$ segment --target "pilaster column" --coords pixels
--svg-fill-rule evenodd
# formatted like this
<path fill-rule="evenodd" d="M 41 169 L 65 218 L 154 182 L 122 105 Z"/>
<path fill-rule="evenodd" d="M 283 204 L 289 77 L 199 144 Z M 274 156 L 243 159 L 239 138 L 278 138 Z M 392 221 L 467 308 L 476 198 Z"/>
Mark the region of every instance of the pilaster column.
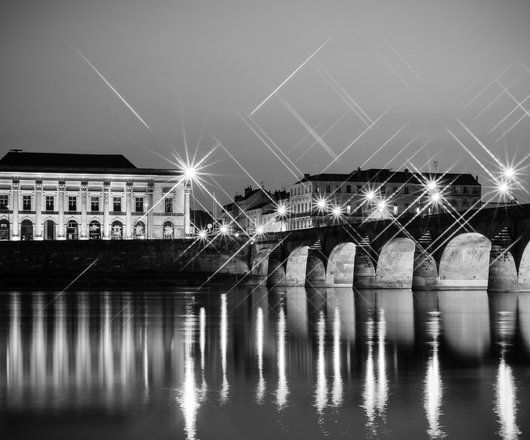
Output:
<path fill-rule="evenodd" d="M 12 209 L 13 213 L 11 225 L 11 240 L 16 241 L 20 241 L 19 209 L 19 180 L 12 180 Z"/>
<path fill-rule="evenodd" d="M 104 231 L 103 239 L 108 240 L 110 239 L 110 229 L 109 218 L 110 220 L 109 211 L 109 198 L 110 186 L 110 182 L 104 182 L 103 191 L 103 209 L 104 217 L 103 221 L 104 225 L 103 229 Z"/>
<path fill-rule="evenodd" d="M 126 212 L 125 238 L 126 239 L 132 239 L 132 197 L 133 183 L 127 181 L 126 186 L 125 200 Z"/>
<path fill-rule="evenodd" d="M 57 240 L 65 240 L 66 238 L 65 234 L 64 211 L 65 184 L 65 181 L 59 181 L 58 187 L 59 191 L 58 198 L 58 231 Z"/>
<path fill-rule="evenodd" d="M 81 182 L 81 192 L 80 196 L 81 210 L 81 233 L 80 240 L 87 240 L 89 237 L 88 227 L 87 220 L 87 202 L 88 196 L 87 192 L 88 188 L 88 182 L 84 181 L 85 182 Z"/>
<path fill-rule="evenodd" d="M 154 218 L 153 207 L 154 203 L 153 198 L 154 186 L 153 182 L 149 182 L 147 190 L 147 236 L 146 238 L 150 239 L 154 238 Z"/>
<path fill-rule="evenodd" d="M 35 240 L 43 240 L 43 235 L 42 214 L 42 192 L 43 186 L 42 181 L 36 181 L 35 188 Z"/>
<path fill-rule="evenodd" d="M 191 184 L 191 180 L 186 180 L 184 184 L 184 233 L 185 237 L 190 236 L 190 202 Z"/>

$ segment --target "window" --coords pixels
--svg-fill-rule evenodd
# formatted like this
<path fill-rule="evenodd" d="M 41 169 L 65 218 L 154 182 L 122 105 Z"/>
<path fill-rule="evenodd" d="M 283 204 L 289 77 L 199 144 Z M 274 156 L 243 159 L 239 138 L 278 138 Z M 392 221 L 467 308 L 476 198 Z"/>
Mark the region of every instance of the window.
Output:
<path fill-rule="evenodd" d="M 45 210 L 48 211 L 53 211 L 54 209 L 54 196 L 45 196 Z"/>
<path fill-rule="evenodd" d="M 347 185 L 346 187 L 346 191 L 347 193 L 351 193 L 351 185 Z"/>
<path fill-rule="evenodd" d="M 77 197 L 75 196 L 69 196 L 68 199 L 68 210 L 71 211 L 77 211 Z"/>
<path fill-rule="evenodd" d="M 474 186 L 473 189 L 473 194 L 479 194 L 480 191 L 478 186 Z"/>
<path fill-rule="evenodd" d="M 381 189 L 381 194 L 386 194 L 386 186 L 382 185 L 380 191 Z"/>
<path fill-rule="evenodd" d="M 326 193 L 330 193 L 331 191 L 331 187 L 330 185 L 326 185 Z"/>
<path fill-rule="evenodd" d="M 398 188 L 399 187 L 395 186 L 393 188 L 393 193 L 394 193 L 398 192 Z"/>
<path fill-rule="evenodd" d="M 142 197 L 136 197 L 135 200 L 135 211 L 138 212 L 143 212 L 144 210 L 144 198 Z"/>
<path fill-rule="evenodd" d="M 91 199 L 91 211 L 99 211 L 99 197 L 97 196 L 92 196 Z"/>
<path fill-rule="evenodd" d="M 409 188 L 410 187 L 406 186 L 404 188 L 404 194 L 407 195 L 409 194 Z"/>
<path fill-rule="evenodd" d="M 24 195 L 23 198 L 23 204 L 22 209 L 25 211 L 30 211 L 31 209 L 31 200 L 33 198 L 29 195 Z"/>
<path fill-rule="evenodd" d="M 77 240 L 78 238 L 78 223 L 74 220 L 72 220 L 67 223 L 66 232 L 66 236 L 67 240 Z"/>
<path fill-rule="evenodd" d="M 357 193 L 360 193 L 362 188 L 361 185 L 357 185 Z"/>
<path fill-rule="evenodd" d="M 165 213 L 172 213 L 173 211 L 173 199 L 169 197 L 168 197 L 166 198 L 165 199 Z"/>
<path fill-rule="evenodd" d="M 0 195 L 0 210 L 7 210 L 8 208 L 8 195 Z"/>
<path fill-rule="evenodd" d="M 121 206 L 121 197 L 113 197 L 113 211 L 116 212 L 120 212 L 122 211 Z"/>
<path fill-rule="evenodd" d="M 468 188 L 467 186 L 463 186 L 463 192 L 464 194 L 468 194 Z"/>

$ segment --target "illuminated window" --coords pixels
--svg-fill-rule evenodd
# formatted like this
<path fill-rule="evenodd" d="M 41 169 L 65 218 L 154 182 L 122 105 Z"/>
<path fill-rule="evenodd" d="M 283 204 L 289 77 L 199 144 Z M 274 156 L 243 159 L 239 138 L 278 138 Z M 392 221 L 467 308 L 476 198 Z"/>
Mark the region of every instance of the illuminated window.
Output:
<path fill-rule="evenodd" d="M 68 210 L 71 211 L 77 211 L 77 197 L 75 196 L 69 196 L 68 199 Z"/>
<path fill-rule="evenodd" d="M 113 211 L 116 212 L 121 212 L 121 197 L 113 197 Z"/>
<path fill-rule="evenodd" d="M 7 210 L 8 208 L 8 195 L 0 195 L 0 210 Z"/>
<path fill-rule="evenodd" d="M 138 212 L 144 212 L 144 198 L 142 197 L 136 197 L 135 200 L 135 211 Z"/>
<path fill-rule="evenodd" d="M 22 209 L 25 211 L 30 211 L 31 209 L 31 201 L 32 197 L 28 195 L 24 195 L 23 198 L 23 205 Z"/>
<path fill-rule="evenodd" d="M 165 199 L 165 213 L 172 213 L 173 211 L 173 199 L 169 197 L 168 197 L 166 198 Z"/>
<path fill-rule="evenodd" d="M 45 210 L 48 211 L 53 211 L 54 209 L 54 196 L 46 196 L 45 199 Z"/>
<path fill-rule="evenodd" d="M 92 196 L 91 199 L 91 211 L 95 212 L 99 211 L 99 197 L 97 196 Z"/>

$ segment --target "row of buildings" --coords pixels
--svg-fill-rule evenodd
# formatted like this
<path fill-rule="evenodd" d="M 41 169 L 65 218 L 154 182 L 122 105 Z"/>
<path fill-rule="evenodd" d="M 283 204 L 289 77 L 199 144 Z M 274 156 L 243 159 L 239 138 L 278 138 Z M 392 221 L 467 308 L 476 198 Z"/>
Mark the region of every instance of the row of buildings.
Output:
<path fill-rule="evenodd" d="M 278 191 L 247 187 L 242 195 L 236 195 L 232 203 L 225 205 L 220 216 L 215 218 L 190 210 L 191 180 L 178 170 L 138 168 L 122 155 L 34 153 L 10 150 L 0 161 L 0 240 L 170 239 L 192 237 L 206 229 L 214 233 L 221 228 L 228 233 L 244 232 L 250 234 L 316 227 L 339 222 L 356 222 L 372 218 L 390 218 L 403 215 L 430 214 L 447 210 L 462 211 L 479 206 L 481 202 L 481 187 L 477 178 L 469 174 L 424 173 L 383 169 L 356 170 L 347 174 L 307 174 L 288 188 Z"/>
<path fill-rule="evenodd" d="M 232 203 L 224 206 L 224 211 L 220 217 L 219 222 L 230 226 L 232 232 L 243 231 L 248 233 L 273 232 L 322 226 L 336 222 L 358 222 L 367 219 L 390 218 L 405 215 L 428 215 L 443 211 L 463 211 L 481 206 L 482 189 L 477 177 L 470 174 L 443 173 L 421 173 L 408 170 L 398 171 L 387 169 L 358 169 L 348 174 L 306 174 L 286 190 L 271 192 L 261 188 L 246 187 L 243 195 L 237 195 Z"/>

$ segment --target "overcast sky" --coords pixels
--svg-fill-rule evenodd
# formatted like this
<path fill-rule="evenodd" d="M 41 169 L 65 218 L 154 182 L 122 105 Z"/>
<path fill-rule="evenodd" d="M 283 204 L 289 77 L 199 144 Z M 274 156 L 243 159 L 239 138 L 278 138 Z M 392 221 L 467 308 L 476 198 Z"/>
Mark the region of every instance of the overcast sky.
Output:
<path fill-rule="evenodd" d="M 185 154 L 185 142 L 192 153 L 199 143 L 199 156 L 208 152 L 217 138 L 255 179 L 272 189 L 292 183 L 301 172 L 346 172 L 358 166 L 433 169 L 437 160 L 439 170 L 479 173 L 482 184 L 488 185 L 487 174 L 471 157 L 471 153 L 495 174 L 500 166 L 471 135 L 475 135 L 501 162 L 522 160 L 530 150 L 530 119 L 517 104 L 530 95 L 530 2 L 526 0 L 287 1 L 213 0 L 174 1 L 162 0 L 3 0 L 0 12 L 0 155 L 15 147 L 30 151 L 122 153 L 138 166 L 171 167 L 163 158 Z M 250 179 L 220 146 L 208 160 L 220 186 L 215 193 L 234 193 L 246 185 Z M 146 128 L 78 53 L 83 53 L 150 127 Z M 249 114 L 323 43 L 328 42 L 278 91 L 249 118 Z M 247 124 L 265 133 L 266 146 Z M 530 99 L 521 105 L 530 110 Z M 466 146 L 460 146 L 449 131 Z M 528 169 L 522 176 L 526 186 Z"/>

